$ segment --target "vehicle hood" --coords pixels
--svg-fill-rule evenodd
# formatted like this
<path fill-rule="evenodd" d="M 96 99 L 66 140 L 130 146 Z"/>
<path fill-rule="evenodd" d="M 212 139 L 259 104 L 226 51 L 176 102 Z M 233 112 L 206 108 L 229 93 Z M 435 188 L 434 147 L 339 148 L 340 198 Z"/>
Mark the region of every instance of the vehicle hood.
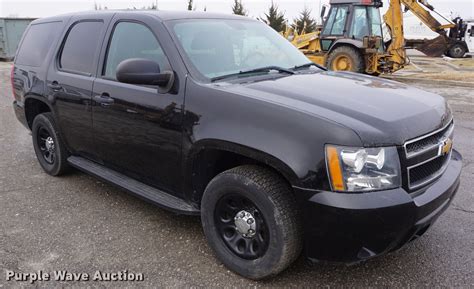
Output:
<path fill-rule="evenodd" d="M 394 145 L 401 145 L 406 141 L 433 131 L 445 125 L 451 118 L 451 112 L 443 97 L 396 82 L 359 74 L 344 72 L 324 72 L 298 74 L 269 80 L 255 81 L 237 85 L 231 84 L 224 89 L 232 92 L 274 103 L 328 120 L 350 128 L 359 135 L 363 144 L 367 146 Z M 316 119 L 313 125 L 317 125 Z"/>

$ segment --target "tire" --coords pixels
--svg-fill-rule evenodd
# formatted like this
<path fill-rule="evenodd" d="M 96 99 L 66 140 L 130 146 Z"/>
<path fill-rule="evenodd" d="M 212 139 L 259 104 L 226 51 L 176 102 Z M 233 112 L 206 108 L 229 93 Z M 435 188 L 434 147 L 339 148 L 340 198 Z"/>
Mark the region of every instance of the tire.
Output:
<path fill-rule="evenodd" d="M 340 46 L 331 51 L 327 59 L 326 66 L 329 69 L 335 71 L 348 71 L 360 73 L 365 73 L 365 66 L 364 59 L 360 52 L 353 47 L 345 46 Z"/>
<path fill-rule="evenodd" d="M 247 165 L 234 168 L 224 172 L 215 177 L 208 185 L 204 193 L 201 203 L 201 216 L 204 233 L 210 246 L 219 260 L 231 270 L 247 278 L 257 280 L 276 275 L 285 269 L 300 255 L 302 247 L 302 232 L 298 209 L 291 189 L 287 183 L 275 173 L 265 168 Z M 250 234 L 244 237 L 237 224 L 237 218 L 242 218 L 242 211 L 247 211 L 255 220 L 254 235 L 250 236 L 251 230 L 245 231 Z M 244 224 L 249 223 L 248 218 Z"/>
<path fill-rule="evenodd" d="M 44 171 L 50 175 L 54 176 L 58 176 L 68 171 L 69 167 L 67 162 L 68 152 L 59 134 L 52 115 L 49 111 L 48 113 L 43 113 L 36 116 L 33 121 L 32 130 L 32 136 L 34 149 L 39 162 Z"/>
<path fill-rule="evenodd" d="M 452 46 L 451 47 L 448 52 L 448 55 L 453 58 L 463 58 L 466 52 L 467 52 L 465 47 L 462 44 L 458 43 L 457 43 Z"/>

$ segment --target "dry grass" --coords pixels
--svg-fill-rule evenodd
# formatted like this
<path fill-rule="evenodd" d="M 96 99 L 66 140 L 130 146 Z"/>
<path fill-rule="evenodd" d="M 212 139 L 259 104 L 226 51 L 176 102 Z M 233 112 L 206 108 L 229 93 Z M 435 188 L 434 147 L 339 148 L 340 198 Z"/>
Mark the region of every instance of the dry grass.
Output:
<path fill-rule="evenodd" d="M 447 61 L 450 63 L 458 66 L 461 68 L 474 68 L 474 58 L 466 58 L 462 59 L 459 59 Z"/>
<path fill-rule="evenodd" d="M 437 80 L 459 81 L 465 82 L 469 82 L 474 83 L 474 72 L 468 72 L 448 71 L 444 71 L 446 72 L 436 73 L 431 73 L 415 74 L 410 77 L 417 78 L 421 78 Z"/>
<path fill-rule="evenodd" d="M 411 64 L 409 64 L 405 66 L 402 70 L 408 72 L 418 71 L 420 70 L 413 65 Z"/>

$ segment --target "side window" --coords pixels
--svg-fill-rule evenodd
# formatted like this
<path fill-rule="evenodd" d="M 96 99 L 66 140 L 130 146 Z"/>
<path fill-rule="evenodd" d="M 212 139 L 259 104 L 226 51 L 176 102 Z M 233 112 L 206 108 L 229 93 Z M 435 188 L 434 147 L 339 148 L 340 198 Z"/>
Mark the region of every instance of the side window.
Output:
<path fill-rule="evenodd" d="M 344 34 L 344 29 L 345 29 L 348 7 L 346 6 L 342 6 L 338 8 L 338 10 L 335 19 L 331 33 L 333 35 L 340 35 Z"/>
<path fill-rule="evenodd" d="M 89 74 L 93 74 L 95 56 L 99 46 L 100 38 L 103 27 L 103 22 L 97 21 L 87 21 L 83 22 L 78 22 L 70 29 L 63 47 L 59 62 L 60 68 L 68 71 L 85 73 Z"/>
<path fill-rule="evenodd" d="M 48 23 L 44 23 L 31 25 L 27 31 L 17 55 L 15 61 L 18 64 L 31 66 L 36 67 L 40 67 L 42 64 L 52 44 L 52 41 L 59 32 L 62 22 L 50 22 Z"/>
<path fill-rule="evenodd" d="M 470 36 L 473 37 L 474 37 L 474 26 L 471 26 L 470 31 Z"/>
<path fill-rule="evenodd" d="M 369 23 L 371 23 L 371 35 L 383 37 L 382 28 L 382 22 L 380 12 L 378 8 L 372 7 L 368 7 L 369 17 Z"/>
<path fill-rule="evenodd" d="M 328 19 L 327 20 L 322 34 L 325 35 L 342 35 L 344 32 L 345 27 L 346 23 L 348 8 L 348 6 L 340 6 L 336 8 L 331 8 L 330 14 Z"/>
<path fill-rule="evenodd" d="M 105 66 L 102 74 L 107 78 L 112 79 L 116 79 L 116 70 L 119 63 L 127 59 L 134 58 L 143 58 L 155 61 L 159 64 L 161 70 L 169 70 L 170 66 L 169 62 L 157 40 L 149 28 L 141 24 L 129 22 L 119 22 L 114 29 L 109 45 Z"/>
<path fill-rule="evenodd" d="M 322 34 L 325 35 L 329 35 L 331 32 L 332 27 L 334 23 L 335 16 L 337 12 L 337 8 L 331 8 L 330 14 L 327 20 Z"/>

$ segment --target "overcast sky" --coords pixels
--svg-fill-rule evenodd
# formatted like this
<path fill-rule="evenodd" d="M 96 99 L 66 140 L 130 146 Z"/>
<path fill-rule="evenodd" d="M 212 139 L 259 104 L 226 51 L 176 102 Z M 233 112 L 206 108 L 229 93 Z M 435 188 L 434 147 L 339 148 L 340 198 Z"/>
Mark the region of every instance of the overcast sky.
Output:
<path fill-rule="evenodd" d="M 156 1 L 158 2 L 158 8 L 162 10 L 182 10 L 187 8 L 187 0 L 83 0 L 49 0 L 45 1 L 35 0 L 0 0 L 0 17 L 12 16 L 19 17 L 42 17 L 55 15 L 64 13 L 88 10 L 94 9 L 94 2 L 103 7 L 106 6 L 110 9 L 140 8 L 144 6 L 149 6 Z M 454 15 L 459 15 L 464 18 L 474 18 L 474 0 L 431 0 L 430 3 L 437 8 L 439 12 L 447 16 Z M 327 3 L 329 0 L 273 0 L 285 13 L 287 18 L 292 19 L 306 6 L 312 10 L 315 18 L 319 13 L 320 3 Z M 208 11 L 226 13 L 231 13 L 231 7 L 234 0 L 194 0 L 197 10 L 202 10 L 206 7 Z M 251 17 L 262 17 L 272 0 L 242 0 L 244 5 L 248 10 Z M 387 7 L 388 0 L 384 1 Z"/>

